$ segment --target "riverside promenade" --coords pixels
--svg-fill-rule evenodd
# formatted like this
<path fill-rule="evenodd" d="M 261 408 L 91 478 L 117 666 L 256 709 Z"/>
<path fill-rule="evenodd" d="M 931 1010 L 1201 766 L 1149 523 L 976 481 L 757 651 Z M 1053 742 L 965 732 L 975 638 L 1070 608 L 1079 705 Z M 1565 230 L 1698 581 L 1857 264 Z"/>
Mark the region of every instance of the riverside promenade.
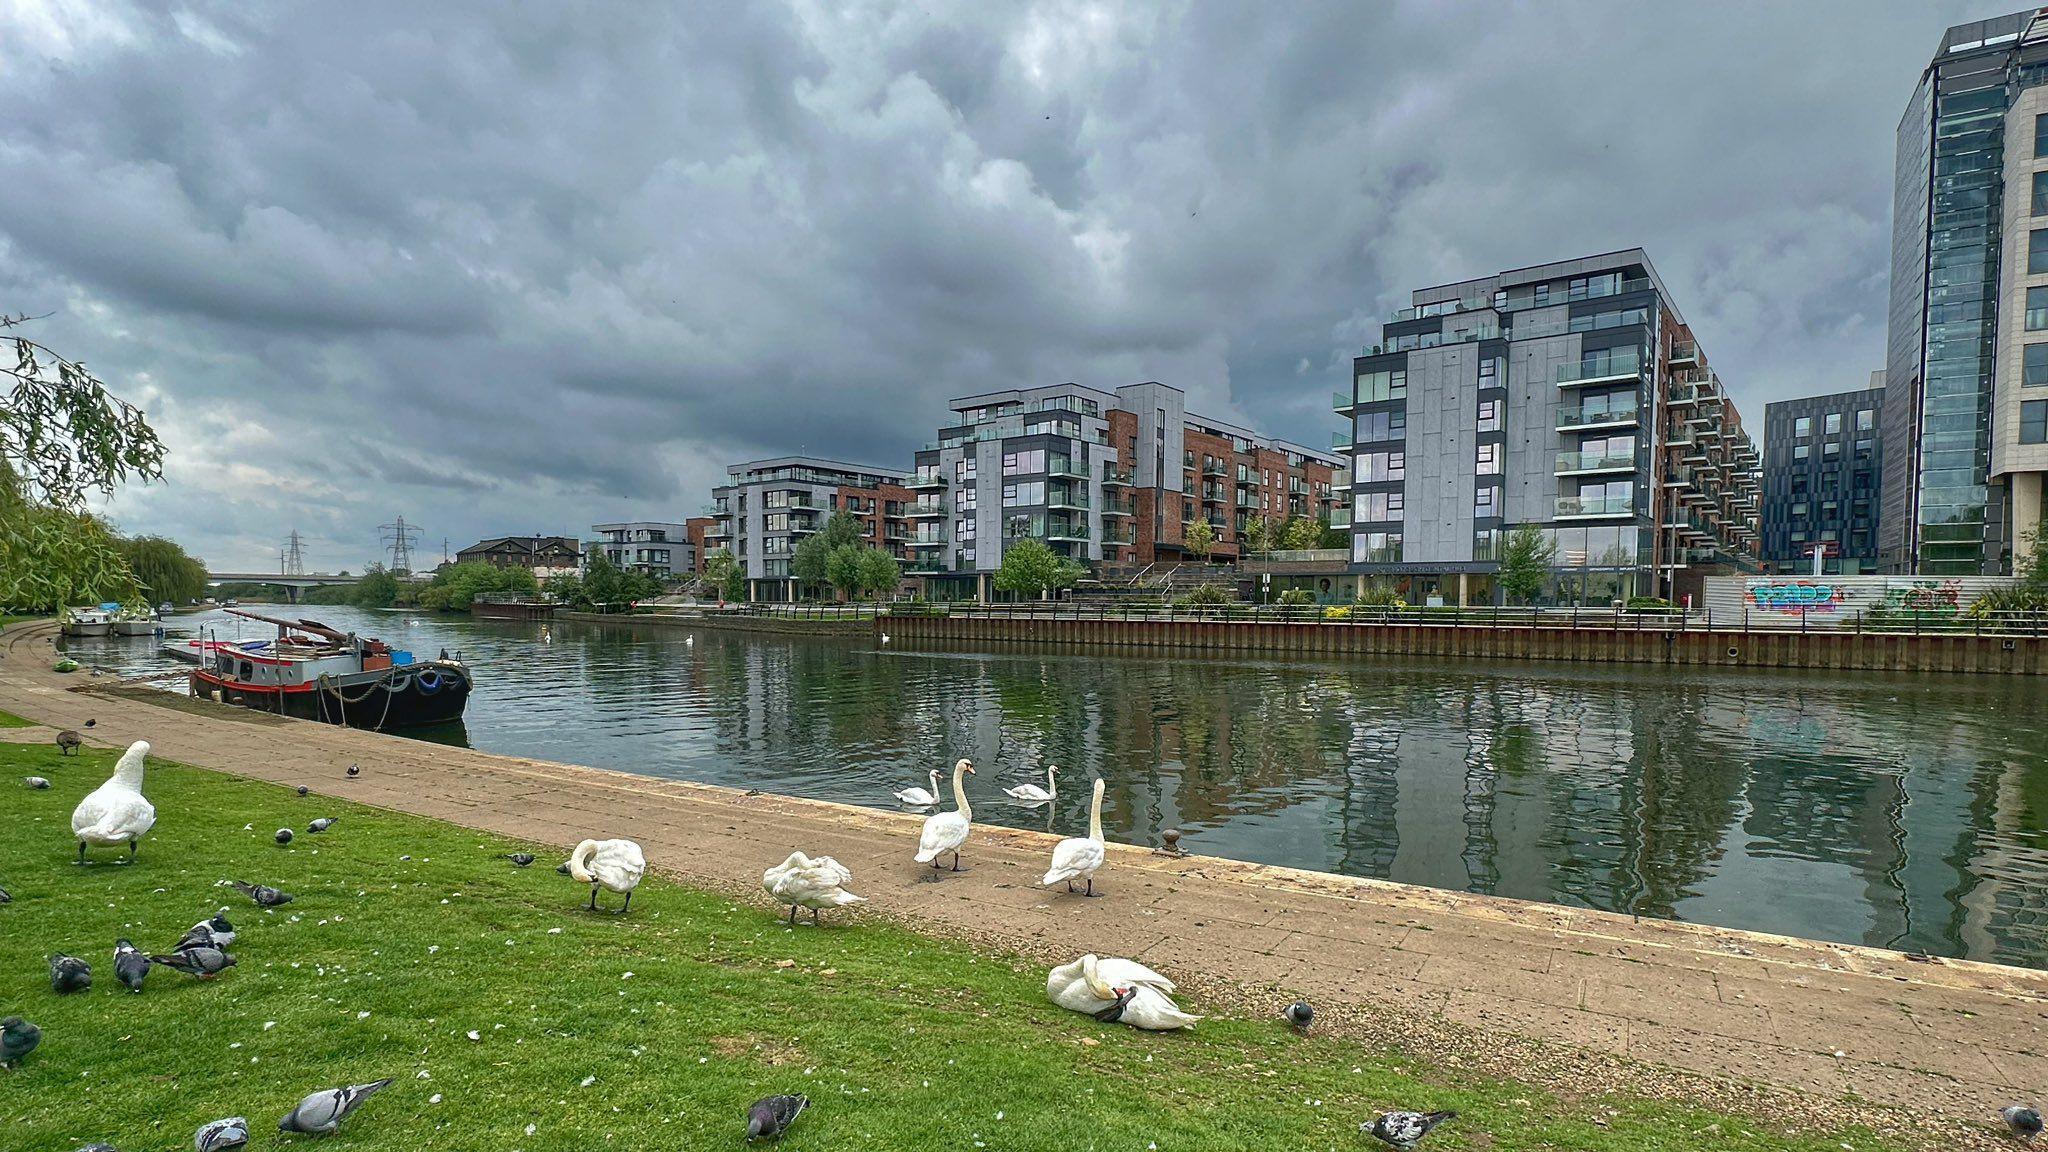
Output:
<path fill-rule="evenodd" d="M 1519 1076 L 1573 1096 L 1611 1086 L 1758 1112 L 1941 1134 L 1945 1147 L 1981 1142 L 1992 1109 L 2015 1100 L 2048 1101 L 2048 973 L 1628 917 L 1202 857 L 1171 858 L 1142 847 L 1112 845 L 1096 901 L 1038 889 L 1052 836 L 978 825 L 963 855 L 970 871 L 936 877 L 912 860 L 919 817 L 476 752 L 226 708 L 51 669 L 53 625 L 30 622 L 0 631 L 0 708 L 46 726 L 78 728 L 110 748 L 147 738 L 159 757 L 565 848 L 582 837 L 627 836 L 641 841 L 656 872 L 763 906 L 759 873 L 795 847 L 832 854 L 850 866 L 869 905 L 858 912 L 1044 959 L 1094 952 L 1135 957 L 1166 971 L 1195 992 L 1193 1006 L 1265 1014 L 1299 994 L 1315 1003 L 1333 1030 L 1407 1046 L 1420 1058 L 1469 1072 Z"/>

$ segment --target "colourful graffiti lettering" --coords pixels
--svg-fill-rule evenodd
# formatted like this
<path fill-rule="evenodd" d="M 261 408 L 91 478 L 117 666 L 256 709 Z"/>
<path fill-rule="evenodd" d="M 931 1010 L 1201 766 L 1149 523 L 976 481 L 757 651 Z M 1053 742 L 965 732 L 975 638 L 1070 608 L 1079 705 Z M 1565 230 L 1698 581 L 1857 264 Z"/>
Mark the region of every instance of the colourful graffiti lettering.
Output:
<path fill-rule="evenodd" d="M 1944 581 L 1921 580 L 1902 586 L 1894 584 L 1886 588 L 1882 605 L 1884 610 L 1943 616 L 1959 615 L 1962 605 L 1962 586 L 1959 580 L 1949 579 Z"/>
<path fill-rule="evenodd" d="M 1750 605 L 1757 610 L 1787 613 L 1834 613 L 1842 607 L 1844 599 L 1841 590 L 1831 584 L 1802 581 L 1758 581 L 1750 583 L 1746 590 Z"/>

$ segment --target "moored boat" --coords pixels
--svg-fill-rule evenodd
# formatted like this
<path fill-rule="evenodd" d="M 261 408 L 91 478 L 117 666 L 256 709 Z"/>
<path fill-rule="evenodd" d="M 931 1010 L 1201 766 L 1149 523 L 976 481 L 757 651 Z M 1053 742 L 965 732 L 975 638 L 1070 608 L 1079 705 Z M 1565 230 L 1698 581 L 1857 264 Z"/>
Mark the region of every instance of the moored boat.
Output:
<path fill-rule="evenodd" d="M 63 635 L 69 637 L 95 637 L 111 635 L 113 629 L 114 607 L 104 605 L 97 607 L 66 608 L 60 619 L 60 630 Z"/>
<path fill-rule="evenodd" d="M 235 615 L 278 625 L 276 641 L 232 642 L 210 640 L 195 642 L 201 665 L 188 675 L 193 696 L 294 717 L 381 731 L 460 720 L 473 682 L 469 669 L 457 659 L 415 660 L 410 652 L 395 650 L 381 640 L 344 633 L 311 620 L 289 621 L 233 609 Z"/>
<path fill-rule="evenodd" d="M 119 636 L 153 636 L 159 633 L 160 627 L 154 613 L 144 604 L 136 604 L 122 607 L 113 620 L 113 634 Z"/>

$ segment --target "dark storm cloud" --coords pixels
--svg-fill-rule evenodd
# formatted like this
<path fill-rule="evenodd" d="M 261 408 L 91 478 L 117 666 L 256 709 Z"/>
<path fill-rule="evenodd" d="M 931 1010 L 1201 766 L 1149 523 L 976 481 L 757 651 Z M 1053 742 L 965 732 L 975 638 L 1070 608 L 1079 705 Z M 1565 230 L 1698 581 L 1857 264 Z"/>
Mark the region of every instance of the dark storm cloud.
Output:
<path fill-rule="evenodd" d="M 1086 5 L 49 5 L 28 2 L 0 15 L 0 308 L 54 314 L 40 330 L 148 405 L 172 445 L 171 485 L 122 495 L 113 512 L 126 527 L 173 533 L 220 562 L 263 567 L 289 527 L 311 535 L 314 564 L 358 568 L 376 549 L 375 525 L 400 512 L 456 545 L 498 532 L 583 531 L 597 519 L 694 514 L 728 461 L 798 449 L 899 467 L 942 420 L 947 396 L 1009 385 L 1160 379 L 1189 389 L 1197 408 L 1319 444 L 1349 358 L 1413 287 L 1591 251 L 1645 245 L 1753 420 L 1765 399 L 1859 384 L 1882 357 L 1892 126 L 1942 27 L 1992 9 L 1844 6 Z"/>

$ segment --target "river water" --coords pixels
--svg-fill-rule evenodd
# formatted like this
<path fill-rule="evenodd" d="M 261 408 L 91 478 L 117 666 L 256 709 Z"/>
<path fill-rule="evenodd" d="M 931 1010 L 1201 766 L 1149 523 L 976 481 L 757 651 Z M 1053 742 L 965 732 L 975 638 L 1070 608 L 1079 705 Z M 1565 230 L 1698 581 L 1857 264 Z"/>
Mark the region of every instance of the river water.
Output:
<path fill-rule="evenodd" d="M 1109 780 L 1104 825 L 1110 839 L 1153 845 L 1172 827 L 1191 851 L 1466 891 L 2048 968 L 2048 684 L 2021 678 L 1756 672 L 1462 661 L 1277 661 L 1039 652 L 908 651 L 875 643 L 561 622 L 541 644 L 539 626 L 320 606 L 297 611 L 429 656 L 446 647 L 471 663 L 479 681 L 463 727 L 419 735 L 496 752 L 890 808 L 893 792 L 967 755 L 980 771 L 969 783 L 977 820 L 1079 834 L 1092 773 Z M 129 674 L 176 668 L 145 640 L 76 640 L 74 654 Z M 1042 779 L 1047 761 L 1063 766 L 1058 801 L 1037 809 L 1011 804 L 998 788 Z M 214 614 L 174 618 L 172 631 L 271 636 L 270 627 Z"/>

